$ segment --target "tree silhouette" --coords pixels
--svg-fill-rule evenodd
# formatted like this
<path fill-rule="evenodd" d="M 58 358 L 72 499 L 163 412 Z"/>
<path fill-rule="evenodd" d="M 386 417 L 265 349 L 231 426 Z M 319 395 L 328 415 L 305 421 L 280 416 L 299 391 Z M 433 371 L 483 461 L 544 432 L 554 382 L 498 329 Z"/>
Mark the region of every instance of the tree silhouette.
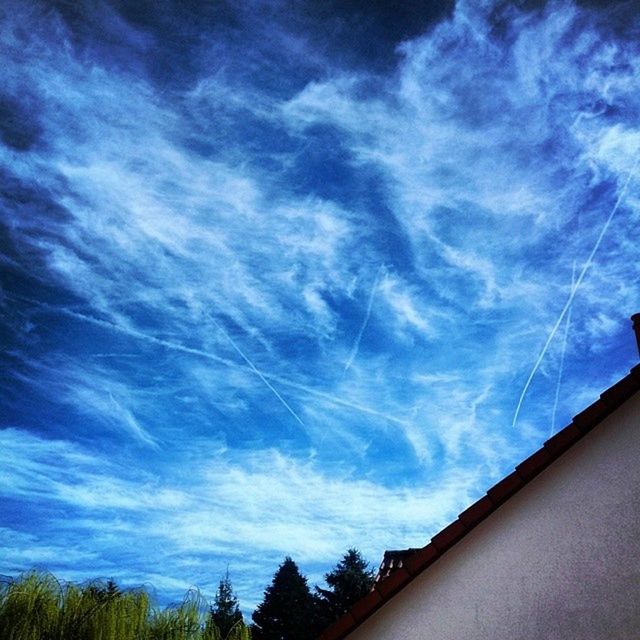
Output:
<path fill-rule="evenodd" d="M 341 615 L 350 609 L 352 605 L 371 591 L 374 581 L 374 572 L 370 570 L 368 563 L 357 549 L 351 548 L 345 554 L 333 570 L 324 577 L 330 589 L 315 588 L 318 594 L 318 614 L 321 628 L 329 625 Z"/>
<path fill-rule="evenodd" d="M 233 590 L 230 579 L 228 569 L 224 577 L 220 580 L 217 592 L 210 610 L 210 619 L 218 629 L 223 640 L 229 636 L 232 629 L 243 621 L 243 617 L 239 607 L 238 600 Z"/>
<path fill-rule="evenodd" d="M 306 578 L 301 574 L 296 564 L 290 557 L 286 557 L 274 575 L 272 583 L 265 591 L 263 601 L 258 606 L 252 616 L 254 623 L 252 627 L 252 634 L 253 640 L 312 640 L 316 637 L 314 599 L 308 587 Z"/>

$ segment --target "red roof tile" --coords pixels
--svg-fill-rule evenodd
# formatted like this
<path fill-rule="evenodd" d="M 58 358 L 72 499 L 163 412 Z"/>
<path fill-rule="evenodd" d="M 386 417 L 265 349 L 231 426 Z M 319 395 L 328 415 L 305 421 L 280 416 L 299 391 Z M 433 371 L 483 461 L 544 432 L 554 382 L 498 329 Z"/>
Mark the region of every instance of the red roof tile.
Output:
<path fill-rule="evenodd" d="M 460 520 L 456 520 L 442 530 L 432 538 L 431 542 L 434 547 L 441 553 L 445 551 L 458 541 L 462 537 L 467 533 L 468 529 Z"/>
<path fill-rule="evenodd" d="M 402 567 L 405 561 L 415 553 L 419 548 L 407 548 L 409 549 L 395 550 L 388 550 L 384 552 L 384 555 L 376 576 L 374 582 L 377 582 L 388 577 L 396 570 Z"/>
<path fill-rule="evenodd" d="M 374 589 L 354 604 L 350 611 L 353 617 L 357 621 L 362 620 L 370 615 L 372 611 L 382 604 L 383 598 L 377 590 Z"/>
<path fill-rule="evenodd" d="M 637 379 L 633 376 L 627 376 L 615 384 L 601 395 L 602 400 L 609 406 L 615 408 L 624 402 L 636 392 L 637 388 Z"/>
<path fill-rule="evenodd" d="M 352 631 L 446 552 L 479 523 L 494 512 L 507 500 L 552 463 L 640 389 L 640 365 L 636 365 L 630 373 L 603 393 L 597 401 L 575 416 L 570 424 L 545 442 L 544 446 L 518 465 L 514 471 L 488 490 L 487 494 L 460 514 L 459 518 L 433 537 L 431 542 L 422 548 L 388 552 L 389 558 L 385 553 L 385 561 L 397 553 L 402 562 L 396 565 L 391 561 L 391 572 L 377 581 L 372 592 L 359 601 L 320 636 L 320 640 L 342 640 Z M 384 559 L 381 570 L 385 565 Z"/>
<path fill-rule="evenodd" d="M 610 405 L 607 404 L 600 399 L 599 399 L 573 418 L 573 422 L 581 431 L 585 433 L 589 431 L 603 420 L 610 412 Z"/>
<path fill-rule="evenodd" d="M 501 504 L 517 492 L 521 488 L 524 486 L 525 482 L 516 472 L 513 472 L 496 484 L 486 492 L 493 503 L 497 506 Z"/>
<path fill-rule="evenodd" d="M 405 565 L 406 570 L 412 575 L 416 575 L 422 571 L 439 557 L 439 553 L 435 546 L 431 544 L 429 544 L 414 553 L 411 557 L 406 560 Z"/>
<path fill-rule="evenodd" d="M 485 495 L 469 507 L 459 515 L 459 520 L 461 521 L 469 528 L 473 527 L 490 514 L 494 509 L 494 504 L 489 497 Z"/>
<path fill-rule="evenodd" d="M 553 457 L 557 457 L 576 442 L 582 435 L 581 431 L 572 423 L 554 435 L 544 443 L 544 447 L 548 449 Z"/>
<path fill-rule="evenodd" d="M 333 638 L 344 637 L 355 625 L 355 621 L 350 612 L 347 612 L 340 617 L 335 623 L 320 636 L 320 640 L 332 640 Z"/>
<path fill-rule="evenodd" d="M 403 567 L 393 573 L 387 578 L 376 584 L 375 589 L 379 592 L 383 599 L 387 599 L 411 580 L 411 574 Z"/>
<path fill-rule="evenodd" d="M 516 466 L 516 472 L 525 482 L 530 478 L 536 475 L 552 462 L 553 458 L 547 449 L 543 448 L 537 451 L 524 461 Z"/>

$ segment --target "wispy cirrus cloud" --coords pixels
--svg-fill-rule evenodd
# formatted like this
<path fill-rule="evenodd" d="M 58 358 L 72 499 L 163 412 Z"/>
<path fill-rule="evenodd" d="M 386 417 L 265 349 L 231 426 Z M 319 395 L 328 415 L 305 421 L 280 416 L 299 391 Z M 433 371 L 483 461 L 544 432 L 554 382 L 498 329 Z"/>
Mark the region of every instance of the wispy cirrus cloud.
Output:
<path fill-rule="evenodd" d="M 568 2 L 542 3 L 528 11 L 500 3 L 460 1 L 439 11 L 402 9 L 392 29 L 375 9 L 356 6 L 315 17 L 312 5 L 220 7 L 166 8 L 165 16 L 123 3 L 31 4 L 15 1 L 0 23 L 0 47 L 5 60 L 0 106 L 2 322 L 8 345 L 3 358 L 6 417 L 1 434 L 14 453 L 7 491 L 13 509 L 0 524 L 11 531 L 11 568 L 28 565 L 23 548 L 33 546 L 33 563 L 50 556 L 51 541 L 73 544 L 77 567 L 59 565 L 70 576 L 95 569 L 135 581 L 146 575 L 168 590 L 204 575 L 190 570 L 194 563 L 241 566 L 237 580 L 246 603 L 253 603 L 283 553 L 295 554 L 318 579 L 349 539 L 375 559 L 384 547 L 415 544 L 541 442 L 555 417 L 561 422 L 629 368 L 633 346 L 626 319 L 640 299 L 638 132 L 640 53 L 624 2 L 607 12 Z M 553 332 L 571 295 L 572 320 L 565 347 Z M 320 23 L 342 31 L 350 19 L 355 26 L 343 45 L 321 36 Z M 165 567 L 160 574 L 127 540 L 149 541 L 150 554 Z M 58 503 L 73 511 L 66 525 L 54 511 Z M 371 32 L 379 36 L 377 58 L 367 47 Z M 38 517 L 28 524 L 24 505 L 35 505 Z M 583 277 L 572 295 L 572 265 Z M 518 421 L 511 420 L 522 395 Z"/>
<path fill-rule="evenodd" d="M 416 491 L 407 487 L 391 489 L 373 480 L 352 478 L 347 470 L 336 468 L 329 474 L 310 459 L 298 460 L 271 449 L 243 453 L 222 452 L 212 462 L 205 451 L 191 450 L 193 471 L 180 488 L 152 474 L 133 470 L 117 458 L 108 461 L 68 441 L 43 439 L 15 429 L 6 429 L 0 434 L 10 462 L 3 470 L 3 497 L 9 501 L 20 499 L 37 518 L 50 507 L 64 507 L 66 517 L 58 522 L 48 522 L 49 535 L 66 535 L 75 552 L 70 556 L 61 553 L 56 559 L 47 550 L 51 548 L 40 536 L 19 532 L 30 525 L 28 518 L 17 522 L 17 528 L 10 531 L 9 542 L 27 537 L 33 553 L 12 554 L 14 564 L 22 558 L 31 563 L 45 562 L 65 576 L 73 573 L 76 561 L 91 561 L 100 576 L 114 570 L 119 551 L 115 536 L 127 536 L 127 553 L 133 558 L 129 567 L 118 567 L 118 575 L 130 583 L 142 580 L 155 566 L 179 566 L 163 574 L 177 581 L 170 594 L 177 598 L 180 589 L 205 575 L 201 567 L 191 565 L 191 559 L 209 556 L 239 562 L 249 548 L 273 561 L 283 554 L 291 553 L 309 567 L 331 560 L 346 539 L 367 539 L 363 549 L 368 552 L 391 545 L 398 532 L 413 543 L 420 544 L 459 509 L 478 491 L 474 469 L 458 469 Z M 261 564 L 260 575 L 240 579 L 244 590 L 255 598 L 256 580 L 267 580 L 269 568 Z M 202 586 L 212 591 L 217 577 L 208 575 Z"/>

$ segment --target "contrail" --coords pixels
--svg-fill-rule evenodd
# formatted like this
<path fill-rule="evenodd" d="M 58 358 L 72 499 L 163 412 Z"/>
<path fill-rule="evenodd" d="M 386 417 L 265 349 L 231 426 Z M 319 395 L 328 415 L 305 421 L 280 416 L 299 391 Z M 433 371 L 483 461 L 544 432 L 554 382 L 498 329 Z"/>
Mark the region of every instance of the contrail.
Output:
<path fill-rule="evenodd" d="M 395 417 L 362 404 L 340 398 L 324 392 L 319 391 L 311 387 L 272 375 L 268 375 L 270 379 L 280 384 L 300 391 L 314 397 L 332 404 L 356 410 L 363 413 L 374 416 L 399 425 L 405 427 L 412 426 L 411 422 Z"/>
<path fill-rule="evenodd" d="M 357 335 L 347 361 L 344 368 L 343 375 L 345 374 L 352 364 L 358 352 L 361 340 L 364 332 L 368 324 L 371 315 L 373 303 L 379 280 L 383 268 L 382 264 L 378 269 L 375 278 L 369 297 L 365 317 Z"/>
<path fill-rule="evenodd" d="M 142 427 L 131 411 L 122 406 L 114 397 L 110 391 L 109 396 L 111 403 L 118 413 L 120 418 L 129 428 L 132 433 L 138 438 L 151 447 L 156 450 L 160 449 L 157 440 L 150 435 L 147 430 Z"/>
<path fill-rule="evenodd" d="M 545 344 L 526 382 L 519 399 L 513 418 L 512 427 L 515 427 L 517 420 L 524 398 L 533 378 L 543 359 L 549 346 L 561 323 L 568 311 L 587 271 L 591 265 L 594 257 L 607 231 L 609 226 L 625 195 L 630 181 L 640 160 L 640 156 L 637 156 L 633 166 L 629 173 L 617 199 L 595 243 L 561 312 L 549 335 Z"/>
<path fill-rule="evenodd" d="M 154 337 L 142 332 L 116 325 L 106 321 L 65 308 L 28 298 L 7 293 L 7 297 L 26 302 L 47 310 L 98 326 L 172 350 L 201 357 L 235 369 L 247 370 L 245 366 L 200 349 L 188 347 L 178 343 Z M 271 374 L 260 374 L 263 378 L 302 392 L 331 404 L 356 410 L 363 413 L 381 418 L 387 421 L 405 427 L 411 423 L 364 405 L 340 398 L 293 381 Z"/>
<path fill-rule="evenodd" d="M 555 433 L 557 408 L 559 401 L 559 396 L 564 366 L 568 335 L 571 319 L 572 307 L 570 307 L 568 311 L 564 330 L 559 368 L 552 413 L 552 423 L 550 436 Z M 573 289 L 575 285 L 575 276 L 576 264 L 574 260 L 572 271 L 571 289 Z"/>
<path fill-rule="evenodd" d="M 84 314 L 76 312 L 66 308 L 59 307 L 25 298 L 24 300 L 41 307 L 112 330 L 128 336 L 144 340 L 166 348 L 206 358 L 233 368 L 238 368 L 237 364 L 231 361 L 202 350 L 188 347 L 177 343 L 157 338 L 148 334 L 118 325 Z M 212 318 L 216 324 L 253 372 L 257 374 L 283 405 L 300 424 L 305 426 L 301 419 L 276 390 L 240 349 L 222 327 Z"/>
<path fill-rule="evenodd" d="M 181 344 L 155 337 L 148 334 L 100 319 L 93 316 L 74 311 L 70 309 L 53 305 L 25 297 L 19 296 L 12 294 L 5 294 L 8 297 L 26 302 L 47 310 L 105 328 L 127 336 L 143 340 L 159 346 L 189 354 L 201 356 L 233 368 L 238 368 L 238 364 L 232 361 L 199 349 L 188 347 Z"/>
<path fill-rule="evenodd" d="M 257 368 L 254 364 L 245 354 L 221 325 L 217 322 L 213 316 L 209 315 L 209 317 L 228 340 L 236 351 L 252 370 L 264 383 L 273 393 L 276 397 L 289 412 L 302 426 L 306 428 L 306 426 L 302 420 L 285 400 L 266 378 Z"/>

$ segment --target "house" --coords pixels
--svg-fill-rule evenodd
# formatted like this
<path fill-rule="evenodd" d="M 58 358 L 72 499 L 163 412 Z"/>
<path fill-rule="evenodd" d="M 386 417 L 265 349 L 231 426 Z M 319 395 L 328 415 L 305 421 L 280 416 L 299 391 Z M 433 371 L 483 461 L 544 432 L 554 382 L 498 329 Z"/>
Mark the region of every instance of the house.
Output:
<path fill-rule="evenodd" d="M 640 638 L 640 392 L 640 365 L 637 366 L 517 467 L 422 548 L 387 552 L 373 590 L 323 633 L 320 640 L 555 640 L 635 640 Z M 640 351 L 640 313 L 632 317 Z"/>

